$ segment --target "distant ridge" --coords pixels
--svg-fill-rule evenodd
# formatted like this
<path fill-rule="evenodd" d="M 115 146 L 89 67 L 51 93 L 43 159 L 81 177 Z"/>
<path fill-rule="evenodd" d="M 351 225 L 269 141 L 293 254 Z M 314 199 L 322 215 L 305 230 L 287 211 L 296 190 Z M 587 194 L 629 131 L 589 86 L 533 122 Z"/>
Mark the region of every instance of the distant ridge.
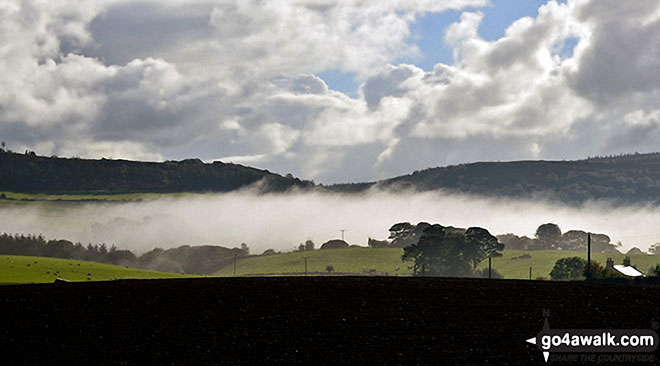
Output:
<path fill-rule="evenodd" d="M 607 200 L 617 204 L 629 203 L 648 204 L 660 204 L 660 153 L 649 153 L 590 158 L 576 161 L 543 161 L 481 162 L 425 169 L 414 173 L 372 183 L 344 184 L 333 185 L 325 188 L 335 191 L 344 192 L 359 192 L 375 187 L 391 190 L 411 189 L 420 191 L 441 190 L 488 196 L 539 198 L 540 197 L 574 204 L 592 200 Z"/>
<path fill-rule="evenodd" d="M 38 192 L 42 193 L 59 192 L 103 191 L 112 192 L 223 192 L 235 190 L 254 184 L 260 184 L 260 190 L 268 192 L 281 192 L 296 187 L 302 188 L 315 186 L 313 182 L 300 180 L 289 175 L 285 177 L 271 172 L 234 164 L 227 164 L 218 161 L 208 164 L 198 159 L 189 159 L 181 161 L 153 162 L 143 162 L 123 160 L 64 158 L 39 156 L 32 152 L 21 154 L 0 150 L 0 190 L 19 192 Z"/>
<path fill-rule="evenodd" d="M 346 193 L 358 193 L 374 188 L 396 191 L 406 190 L 425 191 L 442 190 L 449 193 L 462 193 L 494 197 L 541 198 L 572 204 L 580 204 L 590 200 L 606 200 L 616 204 L 660 204 L 660 153 L 636 154 L 590 158 L 572 161 L 538 161 L 480 162 L 425 169 L 401 176 L 376 182 L 343 184 L 324 186 L 290 176 L 284 176 L 264 170 L 224 162 L 203 163 L 199 158 L 158 163 L 122 160 L 65 158 L 39 156 L 31 152 L 21 154 L 0 150 L 0 191 L 52 193 L 61 192 L 227 192 L 257 184 L 262 192 L 283 192 L 294 188 Z"/>

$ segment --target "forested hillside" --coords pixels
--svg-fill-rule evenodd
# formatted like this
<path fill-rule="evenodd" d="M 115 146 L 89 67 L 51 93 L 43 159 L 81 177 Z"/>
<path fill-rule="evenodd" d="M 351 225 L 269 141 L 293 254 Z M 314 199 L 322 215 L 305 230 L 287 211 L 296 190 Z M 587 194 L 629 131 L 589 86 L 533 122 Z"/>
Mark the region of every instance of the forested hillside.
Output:
<path fill-rule="evenodd" d="M 537 197 L 560 200 L 566 203 L 580 203 L 593 199 L 604 199 L 619 203 L 660 203 L 660 153 L 627 155 L 571 161 L 538 161 L 482 162 L 427 169 L 410 174 L 376 182 L 325 186 L 315 186 L 312 181 L 301 180 L 290 175 L 285 177 L 268 171 L 217 161 L 209 164 L 197 159 L 159 163 L 121 160 L 92 160 L 73 158 L 43 157 L 33 153 L 19 154 L 0 150 L 0 191 L 21 192 L 83 192 L 96 191 L 119 192 L 226 192 L 259 182 L 265 192 L 282 192 L 294 187 L 311 188 L 348 193 L 362 192 L 374 186 L 392 190 L 411 189 L 421 191 L 438 190 L 492 196 L 515 197 Z"/>
<path fill-rule="evenodd" d="M 298 179 L 291 176 L 284 177 L 267 171 L 234 164 L 228 164 L 217 161 L 207 165 L 197 158 L 180 161 L 168 161 L 163 163 L 105 159 L 97 160 L 37 156 L 33 153 L 20 154 L 0 150 L 0 190 L 18 192 L 57 192 L 90 191 L 143 192 L 198 192 L 207 191 L 220 192 L 234 190 L 260 181 L 264 191 L 284 191 L 293 187 L 306 187 L 313 186 L 312 182 Z"/>
<path fill-rule="evenodd" d="M 503 162 L 483 162 L 427 169 L 407 175 L 372 183 L 336 185 L 328 188 L 336 191 L 353 192 L 365 190 L 375 185 L 390 189 L 410 188 L 422 191 L 442 189 L 449 191 L 492 196 L 519 197 L 545 197 L 571 203 L 579 203 L 592 199 L 606 199 L 621 203 L 660 203 L 660 153 L 652 153 L 593 158 L 575 161 L 525 161 Z"/>

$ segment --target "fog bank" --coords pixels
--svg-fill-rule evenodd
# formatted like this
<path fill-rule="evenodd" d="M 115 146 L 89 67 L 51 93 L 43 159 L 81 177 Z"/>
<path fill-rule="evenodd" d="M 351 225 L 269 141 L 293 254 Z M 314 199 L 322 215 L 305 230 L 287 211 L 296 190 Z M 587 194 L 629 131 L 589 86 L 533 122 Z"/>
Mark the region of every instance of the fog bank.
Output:
<path fill-rule="evenodd" d="M 660 220 L 660 208 L 637 206 L 615 207 L 607 203 L 591 202 L 579 207 L 529 200 L 493 199 L 437 192 L 415 193 L 396 193 L 377 191 L 352 195 L 314 192 L 260 195 L 250 191 L 232 193 L 197 195 L 130 203 L 21 203 L 0 205 L 0 232 L 41 234 L 50 239 L 64 239 L 86 243 L 104 243 L 142 253 L 155 247 L 168 248 L 186 244 L 193 245 L 207 244 L 234 247 L 246 242 L 254 253 L 261 253 L 264 249 L 289 250 L 308 239 L 314 240 L 318 248 L 325 241 L 341 237 L 340 229 L 345 229 L 346 242 L 366 246 L 368 237 L 386 239 L 392 224 L 403 221 L 414 223 L 422 221 L 460 227 L 479 226 L 486 228 L 493 234 L 513 233 L 532 237 L 539 224 L 554 222 L 564 231 L 575 229 L 608 234 L 614 243 L 621 240 L 624 251 L 634 246 L 646 250 L 650 244 L 660 241 L 660 228 L 655 227 Z"/>

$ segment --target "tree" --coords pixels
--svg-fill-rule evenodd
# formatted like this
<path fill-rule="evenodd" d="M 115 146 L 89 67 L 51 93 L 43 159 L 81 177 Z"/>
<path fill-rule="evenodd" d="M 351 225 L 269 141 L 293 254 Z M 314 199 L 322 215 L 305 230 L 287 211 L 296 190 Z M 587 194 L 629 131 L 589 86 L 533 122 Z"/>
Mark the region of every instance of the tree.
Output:
<path fill-rule="evenodd" d="M 331 265 L 327 265 L 326 268 L 325 268 L 328 273 L 330 273 L 334 272 L 334 267 Z"/>
<path fill-rule="evenodd" d="M 591 263 L 591 267 L 590 274 L 591 278 L 619 278 L 624 277 L 620 273 L 616 271 L 612 271 L 608 269 L 596 261 L 592 260 Z M 586 262 L 583 274 L 586 278 L 587 273 L 586 268 Z"/>
<path fill-rule="evenodd" d="M 389 239 L 391 239 L 390 247 L 400 248 L 404 248 L 418 242 L 423 233 L 423 231 L 431 225 L 425 222 L 421 222 L 416 225 L 413 225 L 407 222 L 399 223 L 394 225 L 389 229 L 390 233 Z"/>
<path fill-rule="evenodd" d="M 586 260 L 580 257 L 568 257 L 557 260 L 550 274 L 551 279 L 556 280 L 572 280 L 579 279 L 583 278 L 583 275 L 586 268 Z"/>
<path fill-rule="evenodd" d="M 136 260 L 136 256 L 132 252 L 128 250 L 117 250 L 113 245 L 113 249 L 107 255 L 107 262 L 112 264 L 128 266 L 129 265 L 133 265 L 134 261 Z"/>
<path fill-rule="evenodd" d="M 307 251 L 313 251 L 315 246 L 315 243 L 311 240 L 307 239 L 304 243 L 299 244 L 298 248 L 297 249 L 298 252 Z"/>
<path fill-rule="evenodd" d="M 561 242 L 561 238 L 562 234 L 559 226 L 553 223 L 546 223 L 538 227 L 535 235 L 540 245 L 540 249 L 557 249 Z"/>
<path fill-rule="evenodd" d="M 648 253 L 653 254 L 660 254 L 660 242 L 658 243 L 656 243 L 650 246 L 648 250 Z"/>
<path fill-rule="evenodd" d="M 621 245 L 620 242 L 617 244 L 612 244 L 609 236 L 604 234 L 592 233 L 591 236 L 591 243 L 592 251 L 602 253 L 618 253 L 616 247 Z"/>
<path fill-rule="evenodd" d="M 570 230 L 562 234 L 561 239 L 561 248 L 564 250 L 570 250 L 581 251 L 586 250 L 587 246 L 587 232 L 580 230 Z"/>
<path fill-rule="evenodd" d="M 439 239 L 441 244 L 432 250 L 428 261 L 429 273 L 432 275 L 445 276 L 468 277 L 472 275 L 472 255 L 477 251 L 471 247 L 466 245 L 465 236 L 458 233 L 447 233 L 442 239 L 433 237 L 428 241 L 431 245 Z"/>
<path fill-rule="evenodd" d="M 471 276 L 474 272 L 477 265 L 489 256 L 499 256 L 504 246 L 484 228 L 472 227 L 464 232 L 454 230 L 447 232 L 445 227 L 435 223 L 426 228 L 417 243 L 404 248 L 403 261 L 414 261 L 413 270 L 415 274 L 438 276 Z"/>
<path fill-rule="evenodd" d="M 467 246 L 466 250 L 475 271 L 479 263 L 490 257 L 500 257 L 503 255 L 500 253 L 504 248 L 504 244 L 499 243 L 498 239 L 489 233 L 486 229 L 478 227 L 469 227 L 464 234 Z"/>
<path fill-rule="evenodd" d="M 349 246 L 350 245 L 346 242 L 342 240 L 338 239 L 334 239 L 326 242 L 319 248 L 323 250 L 330 249 L 339 249 L 348 248 Z"/>
<path fill-rule="evenodd" d="M 269 249 L 265 250 L 262 254 L 262 256 L 266 256 L 278 254 L 278 252 L 277 252 L 273 249 Z"/>
<path fill-rule="evenodd" d="M 588 235 L 590 234 L 582 230 L 570 230 L 562 234 L 560 246 L 563 250 L 569 250 L 584 251 L 587 249 Z M 592 252 L 601 253 L 617 253 L 616 245 L 612 244 L 608 235 L 596 233 L 591 233 L 591 248 Z"/>
<path fill-rule="evenodd" d="M 368 246 L 371 248 L 385 248 L 390 246 L 390 243 L 386 240 L 379 240 L 373 239 L 369 237 L 368 240 Z"/>
<path fill-rule="evenodd" d="M 426 267 L 437 248 L 433 247 L 442 245 L 442 241 L 445 233 L 443 227 L 439 225 L 433 225 L 428 228 L 418 242 L 410 245 L 404 248 L 404 253 L 402 256 L 402 261 L 413 261 L 413 272 L 415 275 L 421 272 L 422 275 L 425 275 Z M 389 229 L 393 234 L 389 237 L 394 240 L 398 239 L 394 234 L 403 231 L 399 229 L 411 230 L 412 225 L 408 223 L 399 223 L 401 224 L 396 224 Z"/>
<path fill-rule="evenodd" d="M 526 236 L 520 237 L 516 235 L 511 233 L 506 233 L 508 234 L 497 235 L 498 241 L 503 244 L 504 244 L 507 250 L 527 250 L 533 247 L 534 243 L 534 240 Z"/>
<path fill-rule="evenodd" d="M 240 249 L 245 255 L 249 255 L 250 250 L 247 244 L 245 243 L 241 243 L 240 248 Z"/>

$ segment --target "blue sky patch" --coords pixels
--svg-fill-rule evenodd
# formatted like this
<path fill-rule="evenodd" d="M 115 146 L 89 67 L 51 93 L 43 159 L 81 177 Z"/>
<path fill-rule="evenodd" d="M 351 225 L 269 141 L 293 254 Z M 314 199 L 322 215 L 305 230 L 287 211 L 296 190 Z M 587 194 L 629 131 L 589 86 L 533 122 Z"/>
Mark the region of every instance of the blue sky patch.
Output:
<path fill-rule="evenodd" d="M 572 37 L 564 40 L 558 53 L 561 59 L 567 59 L 572 57 L 573 55 L 574 49 L 578 42 L 579 42 L 579 38 Z"/>
<path fill-rule="evenodd" d="M 451 47 L 444 42 L 444 34 L 449 25 L 460 20 L 460 15 L 465 11 L 471 12 L 482 11 L 484 17 L 478 31 L 482 38 L 489 41 L 494 41 L 504 36 L 507 28 L 516 20 L 527 16 L 536 17 L 538 13 L 538 8 L 547 3 L 547 0 L 491 0 L 492 6 L 480 8 L 468 8 L 461 11 L 451 10 L 440 13 L 427 13 L 422 15 L 411 25 L 409 42 L 418 46 L 421 54 L 417 56 L 403 57 L 393 61 L 394 66 L 403 63 L 416 65 L 426 71 L 432 71 L 434 66 L 439 63 L 453 65 L 454 61 Z M 348 73 L 335 69 L 316 74 L 323 79 L 331 89 L 343 92 L 353 98 L 358 96 L 357 92 L 359 85 L 355 78 L 357 73 Z M 571 57 L 577 39 L 569 39 L 564 42 L 559 53 L 562 58 Z M 560 0 L 559 3 L 565 3 L 565 0 Z"/>
<path fill-rule="evenodd" d="M 352 98 L 358 98 L 358 89 L 359 85 L 356 79 L 357 74 L 354 72 L 344 72 L 338 69 L 334 69 L 315 74 L 322 79 L 323 79 L 330 89 L 342 92 Z"/>

